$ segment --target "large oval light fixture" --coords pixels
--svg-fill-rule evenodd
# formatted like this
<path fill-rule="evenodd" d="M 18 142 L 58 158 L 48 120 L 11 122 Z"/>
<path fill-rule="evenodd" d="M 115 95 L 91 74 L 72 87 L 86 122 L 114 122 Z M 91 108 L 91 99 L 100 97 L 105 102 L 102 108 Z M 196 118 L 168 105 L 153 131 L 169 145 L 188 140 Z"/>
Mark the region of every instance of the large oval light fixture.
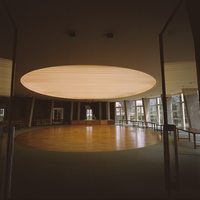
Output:
<path fill-rule="evenodd" d="M 36 70 L 30 72 L 24 75 L 21 79 L 21 83 L 27 88 L 37 93 L 54 97 L 74 99 L 112 99 L 126 97 L 142 93 L 149 90 L 156 84 L 156 80 L 151 76 L 143 72 L 135 70 L 125 68 L 110 66 L 88 65 L 68 65 L 62 66 L 49 67 Z"/>

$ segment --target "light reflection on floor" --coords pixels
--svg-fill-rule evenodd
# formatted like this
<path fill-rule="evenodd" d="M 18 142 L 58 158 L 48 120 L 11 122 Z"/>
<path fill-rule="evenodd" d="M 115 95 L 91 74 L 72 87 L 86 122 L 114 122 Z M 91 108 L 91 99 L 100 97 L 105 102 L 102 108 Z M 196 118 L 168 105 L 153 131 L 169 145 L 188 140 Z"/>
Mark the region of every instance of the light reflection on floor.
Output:
<path fill-rule="evenodd" d="M 60 126 L 50 127 L 34 130 L 29 131 L 16 136 L 15 141 L 16 144 L 26 147 L 31 148 L 50 151 L 71 152 L 90 152 L 113 151 L 126 150 L 131 149 L 140 148 L 152 145 L 157 143 L 161 140 L 161 136 L 157 133 L 151 130 L 147 130 L 142 128 L 138 128 L 126 126 L 104 125 L 95 125 L 91 126 L 79 125 L 73 125 L 71 126 Z"/>

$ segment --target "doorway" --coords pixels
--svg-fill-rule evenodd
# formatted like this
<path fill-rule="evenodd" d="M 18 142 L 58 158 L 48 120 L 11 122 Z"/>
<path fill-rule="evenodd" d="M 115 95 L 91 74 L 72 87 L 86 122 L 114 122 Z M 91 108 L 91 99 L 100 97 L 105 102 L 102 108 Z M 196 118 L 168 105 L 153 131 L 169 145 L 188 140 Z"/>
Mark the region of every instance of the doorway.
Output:
<path fill-rule="evenodd" d="M 86 119 L 88 120 L 92 120 L 93 118 L 93 114 L 92 109 L 86 109 Z"/>
<path fill-rule="evenodd" d="M 53 115 L 53 123 L 55 124 L 59 124 L 63 123 L 63 117 L 64 109 L 62 108 L 54 108 Z"/>

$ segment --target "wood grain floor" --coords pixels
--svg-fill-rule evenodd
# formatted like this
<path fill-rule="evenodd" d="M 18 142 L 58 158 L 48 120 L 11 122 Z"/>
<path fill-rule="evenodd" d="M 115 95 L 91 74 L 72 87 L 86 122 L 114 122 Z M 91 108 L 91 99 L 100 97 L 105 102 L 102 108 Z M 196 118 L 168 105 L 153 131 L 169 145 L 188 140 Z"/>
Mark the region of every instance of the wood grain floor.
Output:
<path fill-rule="evenodd" d="M 69 152 L 93 152 L 112 151 L 125 150 L 146 147 L 157 143 L 161 140 L 161 136 L 157 133 L 150 130 L 139 128 L 125 126 L 105 125 L 95 125 L 91 126 L 79 125 L 73 125 L 69 126 L 58 126 L 43 128 L 35 130 L 31 130 L 27 132 L 21 134 L 15 137 L 15 143 L 25 147 L 37 149 L 50 151 Z"/>

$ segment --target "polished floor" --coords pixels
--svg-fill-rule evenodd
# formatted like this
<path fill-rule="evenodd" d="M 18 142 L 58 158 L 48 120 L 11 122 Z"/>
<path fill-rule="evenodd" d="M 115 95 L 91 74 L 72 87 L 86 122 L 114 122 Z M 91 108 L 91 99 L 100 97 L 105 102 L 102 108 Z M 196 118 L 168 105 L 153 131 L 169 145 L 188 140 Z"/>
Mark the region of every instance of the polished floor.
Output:
<path fill-rule="evenodd" d="M 151 130 L 144 129 L 127 126 L 103 125 L 95 125 L 91 126 L 79 125 L 72 125 L 70 126 L 57 126 L 44 128 L 35 130 L 31 130 L 23 133 L 15 137 L 15 143 L 22 146 L 30 148 L 49 151 L 70 152 L 94 152 L 111 151 L 115 151 L 133 149 L 140 148 L 152 145 L 157 143 L 161 140 L 161 136 L 157 133 Z"/>

